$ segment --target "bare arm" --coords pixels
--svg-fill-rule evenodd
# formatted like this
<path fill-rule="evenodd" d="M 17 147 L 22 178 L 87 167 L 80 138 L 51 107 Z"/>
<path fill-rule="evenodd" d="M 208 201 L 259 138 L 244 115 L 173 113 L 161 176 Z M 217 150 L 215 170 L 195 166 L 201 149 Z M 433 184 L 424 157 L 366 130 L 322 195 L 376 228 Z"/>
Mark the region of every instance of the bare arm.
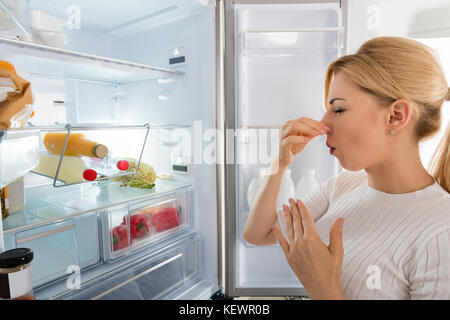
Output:
<path fill-rule="evenodd" d="M 267 175 L 262 182 L 253 201 L 249 215 L 245 225 L 243 235 L 244 239 L 250 243 L 257 245 L 267 245 L 276 243 L 275 235 L 271 229 L 276 222 L 276 206 L 278 195 L 281 187 L 282 177 L 287 167 L 281 167 L 277 168 L 277 162 L 273 161 L 270 170 L 272 174 Z"/>
<path fill-rule="evenodd" d="M 254 200 L 251 206 L 248 218 L 244 227 L 243 236 L 246 241 L 255 245 L 265 245 L 277 243 L 271 227 L 276 223 L 277 216 L 276 213 L 276 204 L 281 185 L 283 175 L 286 169 L 295 156 L 304 149 L 309 140 L 321 134 L 326 134 L 320 130 L 325 128 L 325 124 L 312 119 L 305 118 L 301 118 L 297 120 L 289 121 L 283 126 L 280 141 L 280 146 L 278 155 L 273 160 L 270 168 L 272 174 L 267 175 L 260 185 Z"/>

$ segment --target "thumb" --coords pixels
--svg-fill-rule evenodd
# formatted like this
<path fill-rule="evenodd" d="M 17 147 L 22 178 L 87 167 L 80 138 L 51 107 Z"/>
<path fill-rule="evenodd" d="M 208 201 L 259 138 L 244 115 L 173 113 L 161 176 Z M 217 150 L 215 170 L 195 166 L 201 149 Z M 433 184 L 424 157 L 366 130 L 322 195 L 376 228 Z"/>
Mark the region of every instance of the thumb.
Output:
<path fill-rule="evenodd" d="M 343 257 L 344 252 L 343 245 L 343 239 L 342 241 L 343 234 L 343 230 L 344 218 L 338 218 L 334 223 L 331 229 L 330 234 L 330 242 L 328 247 L 332 254 L 338 256 Z"/>

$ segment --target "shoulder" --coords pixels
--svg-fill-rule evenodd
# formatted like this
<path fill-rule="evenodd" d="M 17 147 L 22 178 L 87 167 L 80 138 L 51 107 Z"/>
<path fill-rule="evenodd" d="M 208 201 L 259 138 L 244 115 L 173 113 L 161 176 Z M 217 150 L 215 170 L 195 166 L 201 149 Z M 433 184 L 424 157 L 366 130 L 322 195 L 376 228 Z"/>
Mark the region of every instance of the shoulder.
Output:
<path fill-rule="evenodd" d="M 422 205 L 424 205 L 423 216 L 427 221 L 438 221 L 439 229 L 438 227 L 438 232 L 448 229 L 450 230 L 450 194 L 437 183 L 433 186 L 432 193 L 428 194 L 430 200 Z"/>
<path fill-rule="evenodd" d="M 450 247 L 450 198 L 445 190 L 442 190 L 446 193 L 440 195 L 432 200 L 419 206 L 420 214 L 415 224 L 415 230 L 410 230 L 411 236 L 415 235 L 415 240 L 411 248 L 417 253 L 420 252 L 428 246 L 437 244 L 437 248 L 441 243 L 441 249 L 448 250 Z"/>

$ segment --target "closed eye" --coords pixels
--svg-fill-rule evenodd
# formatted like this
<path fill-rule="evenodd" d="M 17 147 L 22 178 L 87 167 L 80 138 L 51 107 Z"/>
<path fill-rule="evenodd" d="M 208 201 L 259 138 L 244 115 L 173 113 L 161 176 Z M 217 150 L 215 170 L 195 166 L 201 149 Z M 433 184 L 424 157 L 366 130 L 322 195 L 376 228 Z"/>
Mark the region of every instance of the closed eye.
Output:
<path fill-rule="evenodd" d="M 340 113 L 345 111 L 346 110 L 339 109 L 332 112 L 336 113 Z"/>

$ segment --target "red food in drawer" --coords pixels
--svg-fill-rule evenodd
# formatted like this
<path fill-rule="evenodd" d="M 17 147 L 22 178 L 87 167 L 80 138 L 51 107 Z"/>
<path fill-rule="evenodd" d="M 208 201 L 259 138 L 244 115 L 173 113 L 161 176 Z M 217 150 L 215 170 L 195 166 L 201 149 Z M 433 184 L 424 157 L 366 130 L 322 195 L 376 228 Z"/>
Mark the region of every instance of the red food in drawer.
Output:
<path fill-rule="evenodd" d="M 146 215 L 139 213 L 137 214 L 132 215 L 129 217 L 130 225 L 130 230 L 131 238 L 133 239 L 140 238 L 145 236 L 149 233 L 150 229 L 150 225 Z M 127 225 L 127 218 L 128 217 L 124 216 L 121 225 Z"/>
<path fill-rule="evenodd" d="M 178 226 L 180 223 L 177 211 L 175 208 L 164 208 L 151 215 L 151 223 L 155 228 L 157 232 L 159 232 Z"/>
<path fill-rule="evenodd" d="M 124 225 L 118 225 L 112 229 L 113 250 L 115 251 L 118 250 L 122 249 L 128 246 L 129 244 L 127 231 L 127 227 Z"/>

